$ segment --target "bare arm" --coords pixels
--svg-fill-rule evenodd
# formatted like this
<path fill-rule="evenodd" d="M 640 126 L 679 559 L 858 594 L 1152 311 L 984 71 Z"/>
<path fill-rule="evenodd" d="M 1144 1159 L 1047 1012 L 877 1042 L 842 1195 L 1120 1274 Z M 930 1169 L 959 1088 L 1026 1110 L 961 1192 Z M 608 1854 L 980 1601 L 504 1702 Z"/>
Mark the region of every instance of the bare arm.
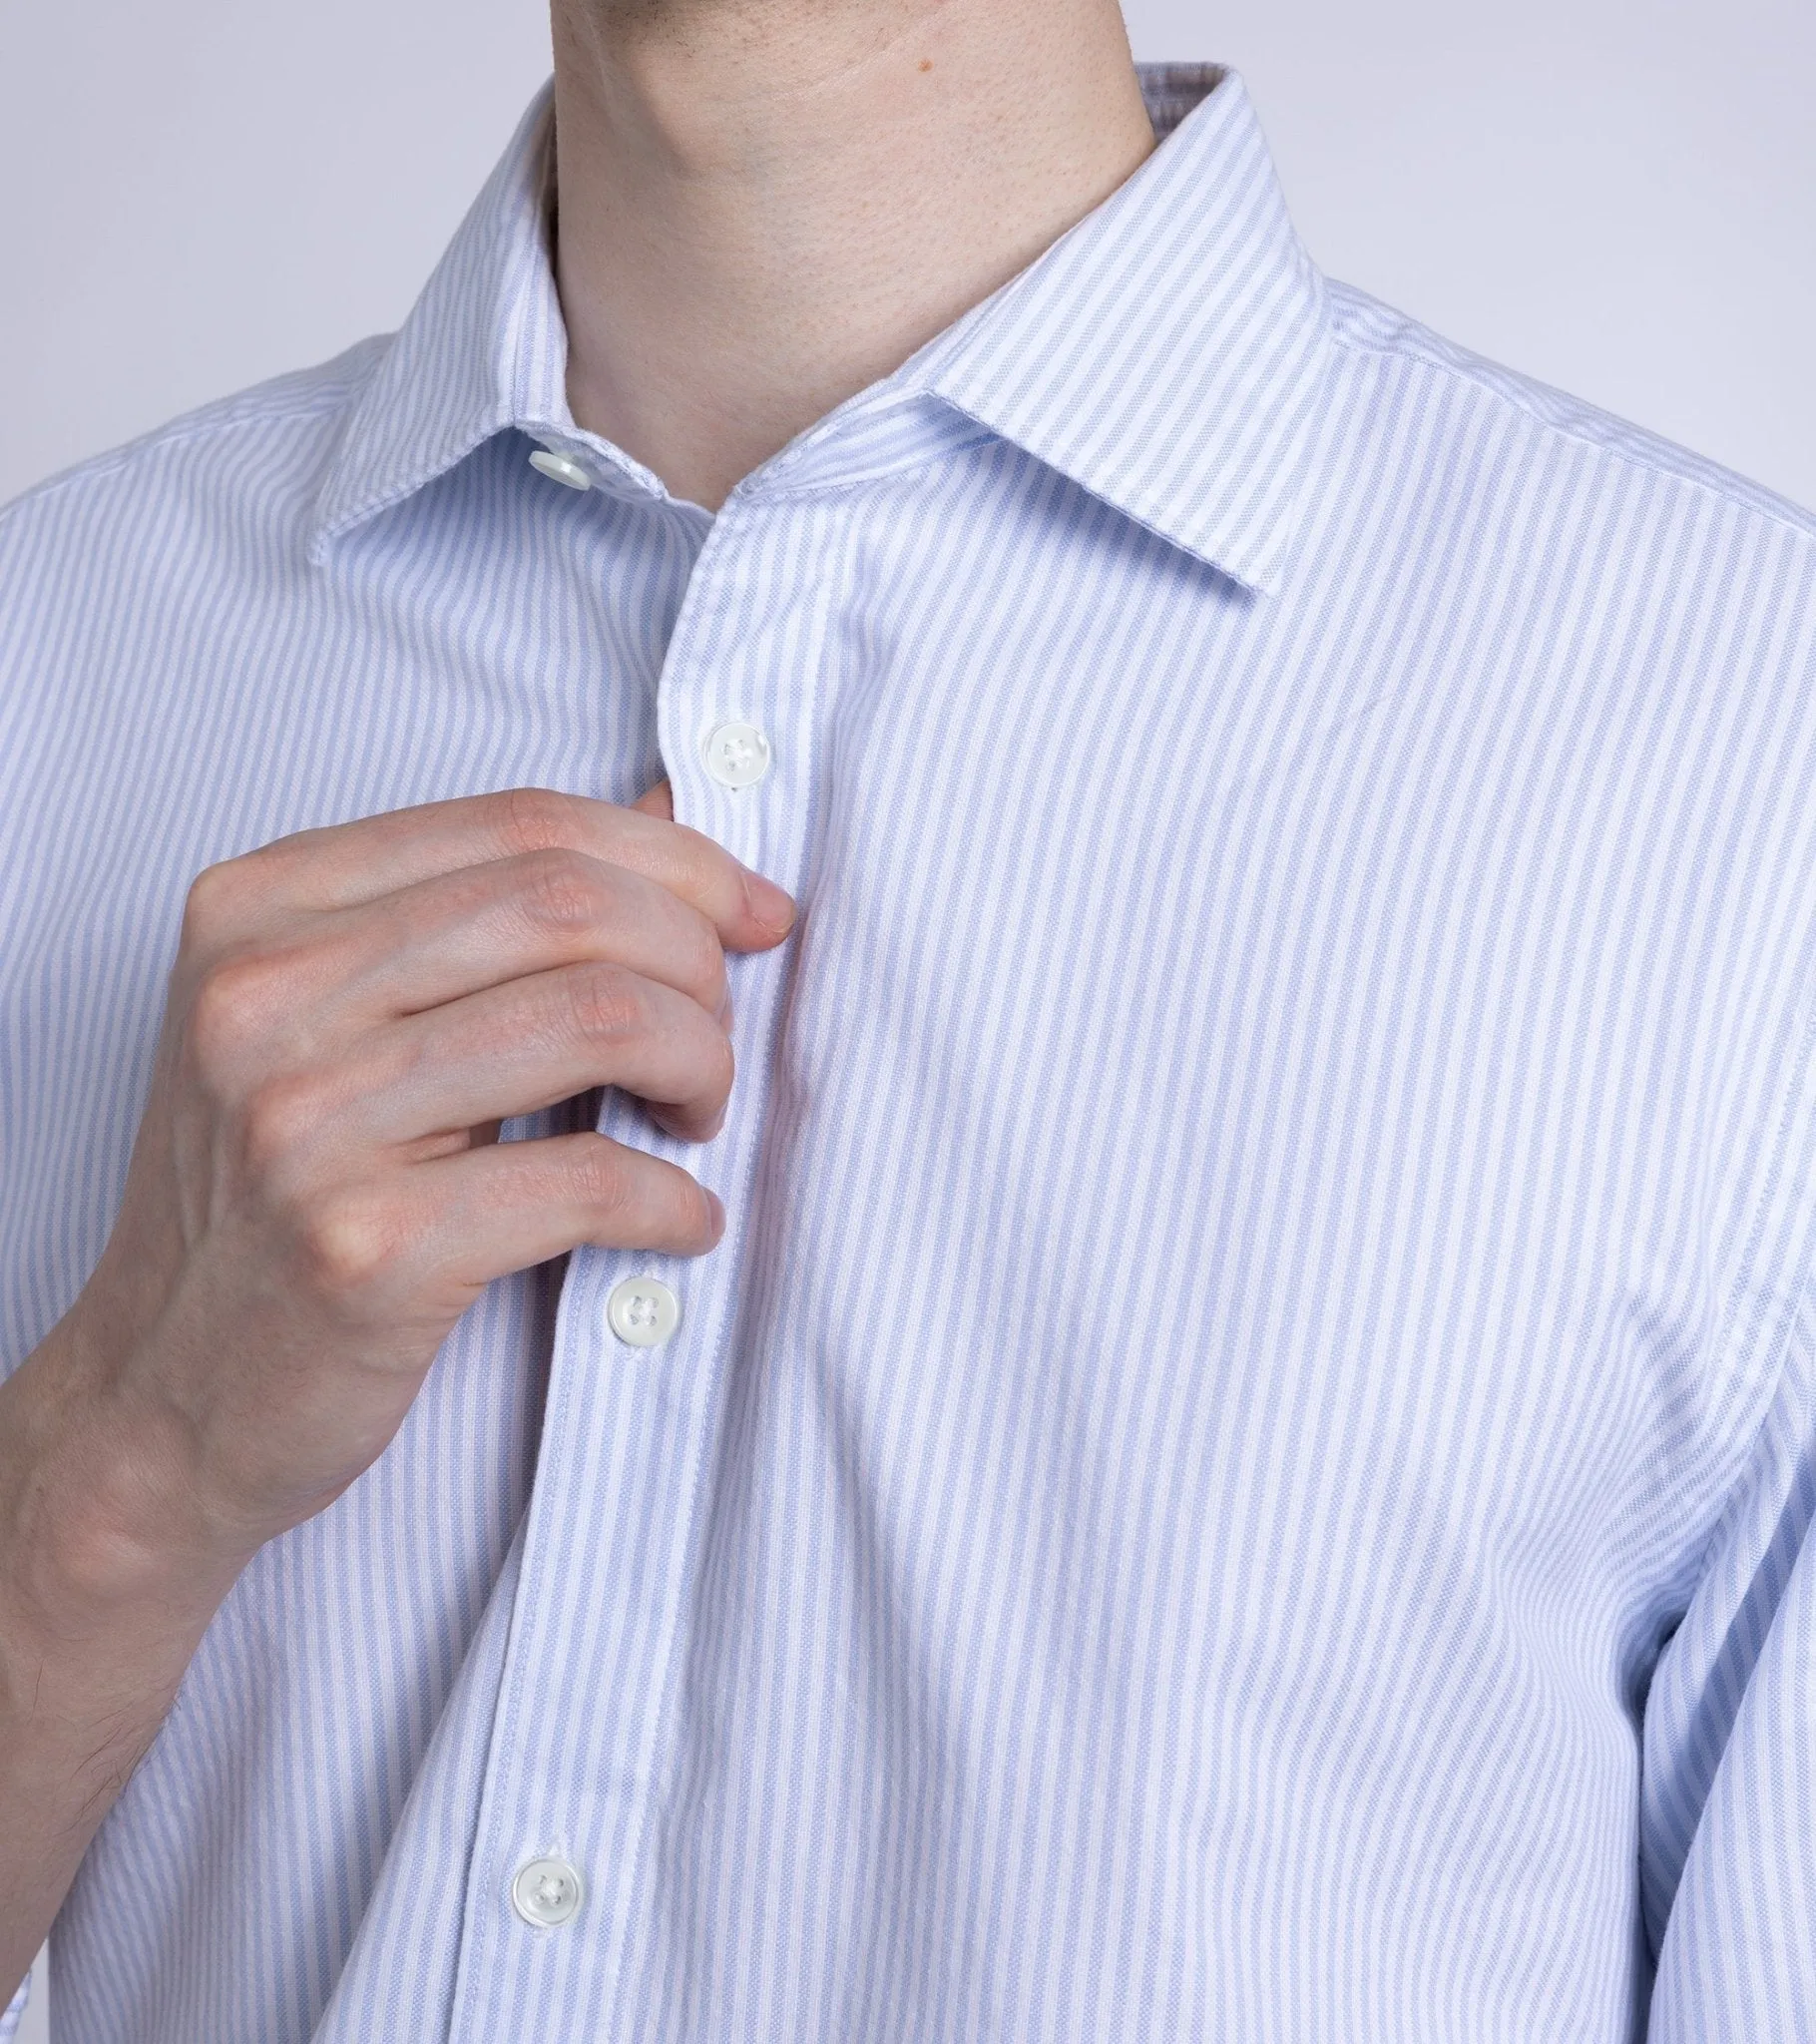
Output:
<path fill-rule="evenodd" d="M 765 948 L 785 935 L 791 905 L 706 839 L 671 823 L 663 789 L 633 810 L 534 790 L 447 802 L 299 835 L 208 870 L 192 887 L 149 1098 L 114 1234 L 72 1311 L 0 1388 L 0 2006 L 24 1975 L 100 1822 L 154 1737 L 212 1615 L 258 1546 L 328 1506 L 384 1449 L 453 1323 L 490 1280 L 584 1244 L 699 1255 L 717 1242 L 723 1216 L 686 1172 L 590 1132 L 499 1146 L 498 1123 L 606 1083 L 626 1087 L 683 1140 L 714 1134 L 731 1084 L 722 951 Z"/>

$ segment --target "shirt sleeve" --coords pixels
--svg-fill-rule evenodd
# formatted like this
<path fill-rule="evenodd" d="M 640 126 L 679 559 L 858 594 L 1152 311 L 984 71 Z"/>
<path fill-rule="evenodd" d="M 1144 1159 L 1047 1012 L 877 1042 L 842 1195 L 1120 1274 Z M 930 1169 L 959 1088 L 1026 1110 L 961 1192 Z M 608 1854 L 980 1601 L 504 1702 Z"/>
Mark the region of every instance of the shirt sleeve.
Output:
<path fill-rule="evenodd" d="M 1644 1706 L 1639 1846 L 1643 1930 L 1654 1965 L 1647 2044 L 1806 2044 L 1816 2036 L 1816 1294 L 1807 1286 L 1773 1293 L 1771 1339 L 1782 1348 L 1782 1370 L 1738 1484 L 1729 1495 L 1682 1618 L 1655 1666 Z"/>

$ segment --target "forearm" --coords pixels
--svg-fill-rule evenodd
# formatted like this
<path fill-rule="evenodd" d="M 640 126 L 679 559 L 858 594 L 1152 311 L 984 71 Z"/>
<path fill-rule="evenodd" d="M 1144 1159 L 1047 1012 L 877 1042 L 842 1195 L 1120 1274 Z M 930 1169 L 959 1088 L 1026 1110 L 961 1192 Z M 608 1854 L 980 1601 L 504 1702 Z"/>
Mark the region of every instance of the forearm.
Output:
<path fill-rule="evenodd" d="M 234 1573 L 175 1533 L 166 1539 L 149 1511 L 160 1443 L 140 1437 L 85 1373 L 77 1338 L 66 1323 L 0 1387 L 0 2007 L 17 1986 L 52 1922 L 93 1834 L 127 1783 L 168 1713 L 185 1669 Z"/>

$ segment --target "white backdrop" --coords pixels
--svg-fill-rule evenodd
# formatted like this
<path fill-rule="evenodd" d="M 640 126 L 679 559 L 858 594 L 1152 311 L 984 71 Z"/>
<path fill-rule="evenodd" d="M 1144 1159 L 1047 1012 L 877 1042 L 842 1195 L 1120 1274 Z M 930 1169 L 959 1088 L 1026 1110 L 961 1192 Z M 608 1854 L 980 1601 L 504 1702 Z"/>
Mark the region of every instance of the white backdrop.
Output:
<path fill-rule="evenodd" d="M 1302 231 L 1324 267 L 1401 305 L 1464 343 L 1592 399 L 1816 506 L 1816 134 L 1805 83 L 1816 70 L 1816 8 L 1801 0 L 1128 0 L 1137 55 L 1232 61 L 1252 85 Z M 548 66 L 543 0 L 167 0 L 150 7 L 123 0 L 8 0 L 0 40 L 0 497 L 212 397 L 396 324 Z M 24 2035 L 43 2040 L 41 2002 Z"/>

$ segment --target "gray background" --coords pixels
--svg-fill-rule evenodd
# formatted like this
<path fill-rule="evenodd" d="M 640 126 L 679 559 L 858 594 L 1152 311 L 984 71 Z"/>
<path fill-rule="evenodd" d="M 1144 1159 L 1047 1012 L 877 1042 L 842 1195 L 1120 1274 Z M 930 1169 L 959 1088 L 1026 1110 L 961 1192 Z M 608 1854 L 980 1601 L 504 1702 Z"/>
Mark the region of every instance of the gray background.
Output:
<path fill-rule="evenodd" d="M 1232 61 L 1252 86 L 1302 232 L 1325 268 L 1415 313 L 1458 340 L 1647 425 L 1816 506 L 1816 129 L 1806 85 L 1816 66 L 1816 9 L 1806 0 L 1128 0 L 1137 55 Z M 8 0 L 0 32 L 0 498 L 226 390 L 336 351 L 358 335 L 396 325 L 548 65 L 543 0 L 167 0 L 158 5 Z M 23 2035 L 43 2039 L 41 2001 Z"/>

